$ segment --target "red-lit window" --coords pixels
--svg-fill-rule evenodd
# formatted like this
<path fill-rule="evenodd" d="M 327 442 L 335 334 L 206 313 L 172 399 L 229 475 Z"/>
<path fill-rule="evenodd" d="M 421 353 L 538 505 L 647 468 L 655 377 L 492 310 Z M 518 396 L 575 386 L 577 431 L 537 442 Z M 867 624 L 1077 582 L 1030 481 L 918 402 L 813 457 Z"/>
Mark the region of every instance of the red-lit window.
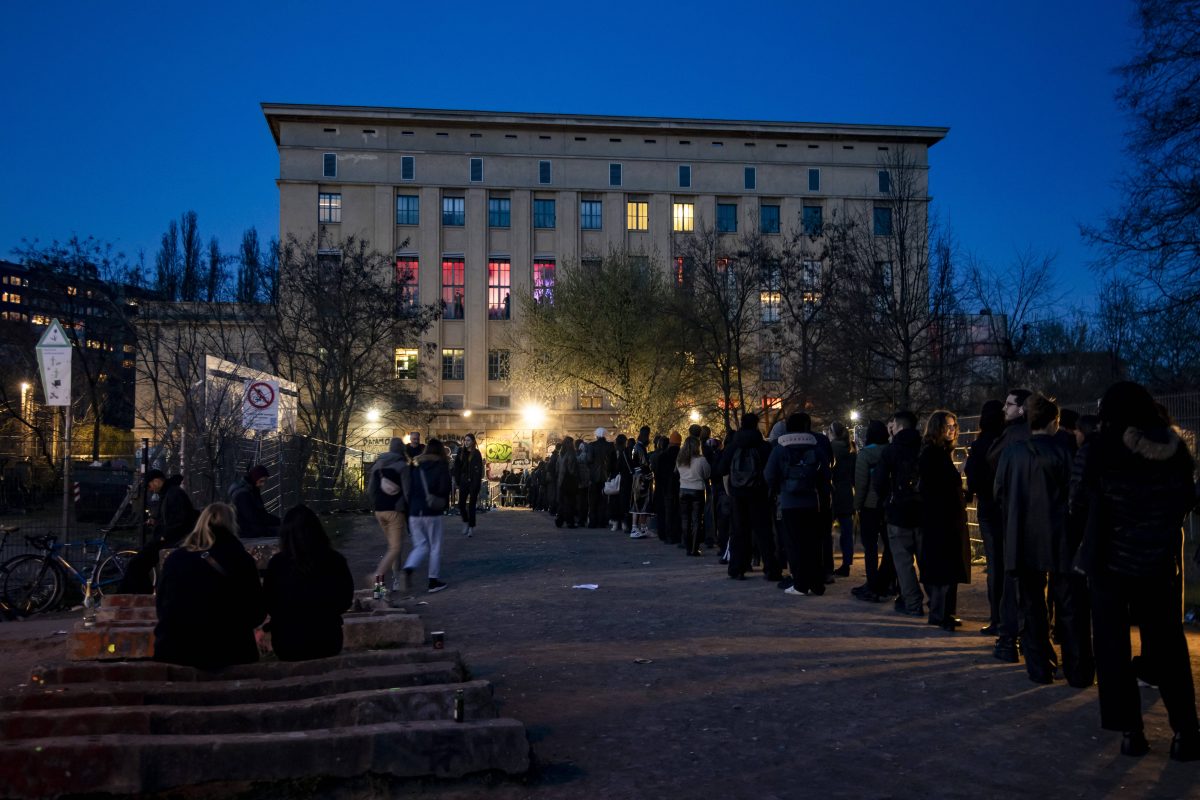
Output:
<path fill-rule="evenodd" d="M 536 302 L 543 302 L 552 303 L 556 276 L 556 264 L 554 260 L 546 259 L 534 261 L 533 268 L 533 297 Z"/>
<path fill-rule="evenodd" d="M 762 399 L 762 406 L 765 411 L 776 410 L 782 410 L 782 399 L 778 397 L 764 396 Z"/>
<path fill-rule="evenodd" d="M 402 313 L 416 309 L 419 304 L 418 284 L 419 266 L 418 258 L 411 256 L 399 256 L 396 262 L 396 286 L 397 310 Z"/>
<path fill-rule="evenodd" d="M 465 278 L 465 269 L 464 260 L 460 258 L 445 258 L 442 263 L 442 294 L 441 298 L 443 318 L 456 320 L 464 318 Z"/>
<path fill-rule="evenodd" d="M 488 265 L 488 319 L 493 320 L 507 320 L 511 318 L 511 267 L 509 259 L 490 259 Z"/>

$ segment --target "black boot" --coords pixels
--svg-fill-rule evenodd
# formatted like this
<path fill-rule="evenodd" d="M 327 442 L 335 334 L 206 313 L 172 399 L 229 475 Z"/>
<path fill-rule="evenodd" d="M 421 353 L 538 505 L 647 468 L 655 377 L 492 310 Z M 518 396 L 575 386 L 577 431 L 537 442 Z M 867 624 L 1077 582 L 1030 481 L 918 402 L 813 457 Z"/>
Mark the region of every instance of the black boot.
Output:
<path fill-rule="evenodd" d="M 1122 755 L 1134 757 L 1140 757 L 1145 755 L 1149 752 L 1150 747 L 1143 730 L 1124 732 L 1120 750 Z M 1174 751 L 1174 742 L 1172 748 L 1172 754 Z"/>

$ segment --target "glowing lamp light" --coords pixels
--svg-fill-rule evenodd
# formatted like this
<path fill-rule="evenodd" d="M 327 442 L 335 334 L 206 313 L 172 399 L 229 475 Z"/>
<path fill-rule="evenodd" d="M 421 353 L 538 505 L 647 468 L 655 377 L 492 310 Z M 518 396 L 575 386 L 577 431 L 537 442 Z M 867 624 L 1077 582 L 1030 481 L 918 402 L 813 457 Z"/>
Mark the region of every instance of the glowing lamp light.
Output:
<path fill-rule="evenodd" d="M 689 414 L 689 418 L 691 422 L 696 423 L 700 422 L 701 418 L 701 413 L 697 410 L 693 409 Z"/>
<path fill-rule="evenodd" d="M 857 422 L 860 418 L 860 413 L 856 410 L 852 410 L 849 415 L 852 422 Z"/>
<path fill-rule="evenodd" d="M 375 423 L 379 422 L 381 418 L 381 414 L 379 410 L 375 408 L 372 408 L 367 411 L 366 417 L 367 421 L 371 423 Z"/>
<path fill-rule="evenodd" d="M 546 418 L 546 413 L 544 408 L 536 404 L 532 404 L 525 407 L 522 412 L 522 417 L 526 427 L 533 428 L 541 428 Z"/>
<path fill-rule="evenodd" d="M 29 391 L 31 387 L 31 384 L 27 382 L 22 382 L 20 385 L 20 389 L 22 393 Z"/>
<path fill-rule="evenodd" d="M 463 418 L 468 418 L 472 416 L 472 412 L 473 413 L 471 409 L 464 409 L 462 413 Z"/>

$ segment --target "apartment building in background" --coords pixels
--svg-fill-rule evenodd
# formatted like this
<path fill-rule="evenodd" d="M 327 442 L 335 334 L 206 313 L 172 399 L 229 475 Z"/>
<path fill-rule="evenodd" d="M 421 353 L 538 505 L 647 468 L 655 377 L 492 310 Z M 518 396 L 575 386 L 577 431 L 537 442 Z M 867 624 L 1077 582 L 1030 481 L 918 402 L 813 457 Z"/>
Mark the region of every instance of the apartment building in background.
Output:
<path fill-rule="evenodd" d="M 305 239 L 318 232 L 331 243 L 349 236 L 367 239 L 378 251 L 395 254 L 398 302 L 442 302 L 443 314 L 420 345 L 397 346 L 394 361 L 398 376 L 416 378 L 423 359 L 433 377 L 423 390 L 444 409 L 432 433 L 474 430 L 523 440 L 531 427 L 575 436 L 611 422 L 613 411 L 606 397 L 586 395 L 561 399 L 541 420 L 523 418 L 521 384 L 510 381 L 509 332 L 520 312 L 519 296 L 552 297 L 557 274 L 618 247 L 661 255 L 666 269 L 677 237 L 709 225 L 731 235 L 754 227 L 771 237 L 799 226 L 817 230 L 851 203 L 876 204 L 886 196 L 888 177 L 879 167 L 888 149 L 903 148 L 924 173 L 928 149 L 946 136 L 947 128 L 332 106 L 265 103 L 262 109 L 279 150 L 280 235 Z M 886 211 L 875 211 L 876 226 L 887 224 Z"/>

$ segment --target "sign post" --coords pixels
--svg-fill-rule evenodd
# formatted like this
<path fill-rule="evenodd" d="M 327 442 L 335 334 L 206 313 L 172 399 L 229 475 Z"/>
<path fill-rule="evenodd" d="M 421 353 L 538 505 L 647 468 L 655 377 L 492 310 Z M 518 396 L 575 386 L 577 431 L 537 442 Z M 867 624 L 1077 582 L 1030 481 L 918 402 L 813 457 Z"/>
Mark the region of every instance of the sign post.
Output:
<path fill-rule="evenodd" d="M 68 540 L 68 525 L 70 517 L 70 471 L 72 415 L 71 410 L 71 386 L 73 353 L 71 343 L 59 321 L 55 318 L 50 324 L 36 346 L 37 355 L 47 406 L 63 406 L 64 422 L 63 490 L 62 530 L 62 540 L 65 545 Z"/>

